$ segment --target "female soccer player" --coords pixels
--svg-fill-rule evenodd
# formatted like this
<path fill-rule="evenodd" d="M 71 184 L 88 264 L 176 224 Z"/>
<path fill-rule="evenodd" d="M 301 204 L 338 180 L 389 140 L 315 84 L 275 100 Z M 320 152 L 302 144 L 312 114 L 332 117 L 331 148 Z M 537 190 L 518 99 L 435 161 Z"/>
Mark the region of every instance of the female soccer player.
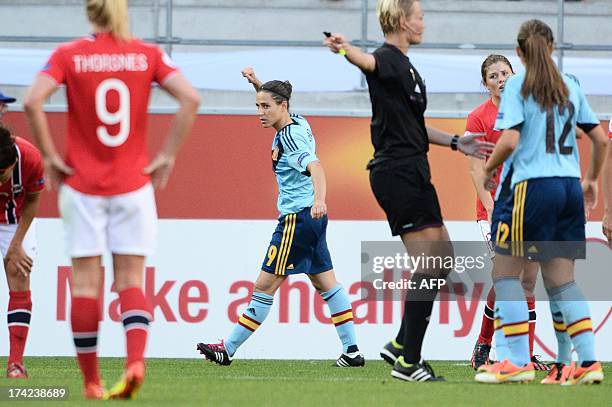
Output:
<path fill-rule="evenodd" d="M 106 396 L 113 398 L 133 398 L 144 380 L 144 354 L 149 323 L 151 319 L 149 306 L 142 290 L 145 257 L 154 251 L 157 219 L 153 187 L 164 187 L 172 170 L 177 152 L 194 121 L 200 97 L 158 46 L 143 43 L 129 33 L 127 0 L 87 0 L 86 14 L 93 27 L 93 34 L 57 48 L 28 92 L 25 103 L 26 113 L 35 138 L 42 151 L 46 172 L 54 184 L 59 184 L 59 206 L 65 227 L 67 248 L 73 262 L 71 321 L 78 362 L 84 377 L 85 398 L 99 398 L 103 396 L 97 360 L 98 323 L 100 306 L 98 297 L 103 284 L 102 256 L 108 249 L 113 256 L 114 286 L 119 295 L 127 345 L 127 358 L 123 377 Z M 165 144 L 157 156 L 149 164 L 146 149 L 146 125 L 148 100 L 153 81 L 178 100 L 180 106 Z M 66 86 L 68 105 L 68 127 L 66 160 L 60 158 L 52 140 L 47 120 L 42 108 L 44 102 L 62 83 Z"/>
<path fill-rule="evenodd" d="M 5 209 L 0 213 L 0 251 L 2 255 L 9 291 L 9 298 L 7 320 L 10 347 L 6 377 L 11 378 L 27 378 L 27 372 L 23 364 L 23 356 L 30 324 L 32 309 L 30 286 L 30 276 L 36 251 L 36 242 L 33 222 L 40 202 L 40 193 L 44 187 L 43 166 L 40 153 L 30 142 L 18 137 L 14 137 L 6 127 L 0 125 L 0 207 Z"/>
<path fill-rule="evenodd" d="M 482 82 L 489 92 L 489 98 L 467 116 L 466 131 L 474 133 L 485 133 L 484 140 L 497 143 L 501 132 L 494 127 L 502 92 L 507 79 L 514 73 L 511 63 L 505 56 L 492 54 L 485 59 L 481 66 Z M 494 202 L 495 190 L 487 191 L 481 183 L 485 163 L 482 159 L 470 157 L 470 172 L 477 194 L 477 222 L 484 240 L 493 251 L 490 230 L 490 225 Z M 475 369 L 484 364 L 488 364 L 494 330 L 494 312 L 495 292 L 492 287 L 488 294 L 479 336 L 473 351 L 471 359 L 471 366 Z M 537 357 L 533 355 L 533 348 L 535 333 L 536 314 L 535 309 L 535 300 L 533 293 L 539 268 L 538 263 L 528 262 L 521 276 L 521 283 L 526 292 L 529 312 L 529 339 L 531 358 L 537 370 L 548 370 L 548 366 L 540 362 Z M 499 180 L 500 168 L 497 172 L 495 181 Z"/>
<path fill-rule="evenodd" d="M 506 177 L 510 180 L 509 195 L 497 200 L 493 217 L 492 235 L 495 239 L 496 249 L 493 276 L 497 299 L 495 317 L 497 351 L 500 362 L 481 366 L 476 375 L 476 381 L 490 383 L 534 380 L 534 370 L 529 357 L 528 334 L 528 311 L 519 277 L 527 259 L 540 261 L 544 283 L 548 293 L 559 348 L 557 363 L 543 383 L 575 384 L 601 382 L 603 378 L 602 368 L 595 355 L 594 337 L 588 304 L 574 280 L 574 260 L 585 256 L 585 207 L 589 210 L 596 206 L 597 182 L 606 154 L 607 138 L 576 79 L 558 71 L 551 57 L 554 41 L 551 29 L 538 19 L 522 23 L 517 40 L 517 52 L 527 71 L 511 77 L 506 83 L 495 127 L 504 130 L 490 159 L 486 164 L 482 184 L 491 186 L 491 180 L 497 168 L 512 154 L 511 170 L 504 167 L 501 182 L 504 195 Z M 586 133 L 593 143 L 590 164 L 581 188 L 579 159 L 575 133 L 576 124 Z M 570 363 L 572 344 L 578 353 L 579 365 L 566 381 L 560 381 L 564 366 Z"/>
<path fill-rule="evenodd" d="M 426 256 L 452 256 L 453 251 L 448 233 L 444 225 L 435 189 L 431 182 L 427 154 L 430 143 L 449 147 L 475 157 L 484 158 L 492 148 L 493 144 L 476 140 L 481 134 L 466 135 L 460 138 L 427 126 L 424 117 L 427 102 L 425 83 L 407 56 L 410 46 L 421 43 L 425 28 L 420 1 L 415 0 L 379 0 L 377 7 L 378 18 L 385 37 L 385 44 L 371 54 L 349 44 L 343 35 L 334 33 L 324 40 L 333 53 L 342 53 L 349 62 L 361 69 L 367 78 L 372 106 L 371 138 L 375 151 L 369 166 L 371 187 L 378 202 L 385 212 L 393 235 L 399 235 L 409 253 L 422 253 Z M 438 289 L 410 290 L 406 296 L 403 321 L 396 339 L 385 345 L 381 353 L 384 359 L 393 364 L 392 376 L 406 381 L 428 381 L 437 379 L 432 369 L 421 357 L 421 347 Z M 437 268 L 429 270 L 419 269 L 413 274 L 412 279 L 416 288 L 433 278 L 445 277 L 450 270 Z"/>
<path fill-rule="evenodd" d="M 354 327 L 352 307 L 345 290 L 336 280 L 326 241 L 327 218 L 326 195 L 326 180 L 322 165 L 316 155 L 314 137 L 308 122 L 303 117 L 289 113 L 289 105 L 292 89 L 291 83 L 274 80 L 262 84 L 251 68 L 246 68 L 241 73 L 255 87 L 258 116 L 262 127 L 275 129 L 275 134 L 272 145 L 272 166 L 279 186 L 278 209 L 280 213 L 279 222 L 273 235 L 254 287 L 250 303 L 229 336 L 218 344 L 197 343 L 197 348 L 207 359 L 221 365 L 229 365 L 236 351 L 264 321 L 270 310 L 275 292 L 290 274 L 306 273 L 313 285 L 328 305 L 332 319 L 343 347 L 342 353 L 336 361 L 336 367 L 364 367 L 365 361 L 357 346 Z"/>

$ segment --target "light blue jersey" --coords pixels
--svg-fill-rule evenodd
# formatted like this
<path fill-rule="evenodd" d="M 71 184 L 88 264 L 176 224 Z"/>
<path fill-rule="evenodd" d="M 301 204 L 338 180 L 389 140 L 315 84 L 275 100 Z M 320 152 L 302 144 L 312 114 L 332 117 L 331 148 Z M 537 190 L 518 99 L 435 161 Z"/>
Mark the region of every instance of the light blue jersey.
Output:
<path fill-rule="evenodd" d="M 569 106 L 562 108 L 555 107 L 549 111 L 542 111 L 531 95 L 526 101 L 520 93 L 525 76 L 525 72 L 509 77 L 504 89 L 495 127 L 501 130 L 513 128 L 520 125 L 520 140 L 513 154 L 512 163 L 513 172 L 511 183 L 511 187 L 520 182 L 529 179 L 549 177 L 562 177 L 581 178 L 578 152 L 575 129 L 577 125 L 590 127 L 600 123 L 592 111 L 578 82 L 573 76 L 563 75 L 563 79 L 569 90 Z"/>
<path fill-rule="evenodd" d="M 279 187 L 277 206 L 281 216 L 292 213 L 296 213 L 307 207 L 312 206 L 314 201 L 314 190 L 307 166 L 312 162 L 318 160 L 315 151 L 315 141 L 310 127 L 307 121 L 300 115 L 290 115 L 293 122 L 283 128 L 275 135 L 272 146 L 272 155 L 273 167 Z"/>

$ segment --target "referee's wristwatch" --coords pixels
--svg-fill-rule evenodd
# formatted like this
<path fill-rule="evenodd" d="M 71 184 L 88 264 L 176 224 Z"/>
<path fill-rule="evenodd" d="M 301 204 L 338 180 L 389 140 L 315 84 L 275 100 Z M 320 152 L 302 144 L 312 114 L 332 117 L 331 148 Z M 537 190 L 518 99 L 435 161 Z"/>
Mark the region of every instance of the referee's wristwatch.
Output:
<path fill-rule="evenodd" d="M 451 141 L 450 146 L 453 151 L 457 151 L 458 149 L 458 145 L 460 136 L 458 135 L 454 135 Z"/>

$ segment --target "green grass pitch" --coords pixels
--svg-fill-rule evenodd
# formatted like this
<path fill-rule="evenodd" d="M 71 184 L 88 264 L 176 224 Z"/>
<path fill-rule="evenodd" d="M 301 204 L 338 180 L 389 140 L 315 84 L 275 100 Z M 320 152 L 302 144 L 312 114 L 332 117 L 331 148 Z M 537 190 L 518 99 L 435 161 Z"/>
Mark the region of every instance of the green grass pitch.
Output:
<path fill-rule="evenodd" d="M 148 359 L 147 378 L 134 404 L 183 406 L 187 405 L 234 406 L 366 406 L 466 406 L 487 405 L 520 407 L 535 406 L 607 406 L 612 398 L 612 378 L 608 377 L 601 385 L 565 387 L 540 385 L 536 382 L 528 384 L 484 385 L 473 381 L 474 373 L 466 363 L 443 361 L 430 362 L 437 374 L 447 377 L 446 383 L 407 383 L 391 378 L 389 366 L 381 361 L 367 361 L 365 368 L 347 369 L 331 367 L 333 361 L 236 360 L 229 366 L 218 366 L 200 359 Z M 24 360 L 31 378 L 25 380 L 0 379 L 0 387 L 17 386 L 67 386 L 70 392 L 68 402 L 53 402 L 52 405 L 83 404 L 80 375 L 74 358 L 60 357 L 29 357 Z M 109 387 L 120 377 L 123 360 L 116 358 L 102 358 L 100 363 L 103 380 Z M 609 372 L 612 364 L 608 363 L 604 366 L 604 372 Z M 6 365 L 6 358 L 0 358 L 1 367 Z M 32 403 L 20 402 L 12 405 L 28 405 Z M 538 371 L 538 380 L 545 374 Z M 38 405 L 51 403 L 33 402 Z"/>

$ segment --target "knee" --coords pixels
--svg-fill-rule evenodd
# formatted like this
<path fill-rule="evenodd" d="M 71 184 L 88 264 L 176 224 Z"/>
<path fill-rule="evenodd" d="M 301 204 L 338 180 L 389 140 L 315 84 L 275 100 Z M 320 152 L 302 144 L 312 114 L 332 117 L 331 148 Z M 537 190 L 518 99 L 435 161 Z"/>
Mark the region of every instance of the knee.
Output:
<path fill-rule="evenodd" d="M 101 288 L 102 283 L 101 276 L 97 276 L 92 273 L 83 272 L 83 273 L 75 272 L 73 275 L 71 287 L 71 292 L 73 297 L 79 297 L 98 298 L 100 295 Z"/>
<path fill-rule="evenodd" d="M 259 292 L 264 293 L 270 295 L 274 295 L 274 294 L 276 290 L 271 285 L 260 283 L 262 282 L 255 282 L 253 290 L 253 292 Z"/>
<path fill-rule="evenodd" d="M 29 274 L 25 275 L 22 273 L 14 269 L 6 272 L 7 280 L 10 290 L 15 291 L 25 291 L 29 289 L 29 285 L 30 279 Z"/>
<path fill-rule="evenodd" d="M 522 278 L 521 283 L 523 290 L 531 294 L 533 294 L 535 287 L 536 283 L 535 279 L 523 279 Z"/>
<path fill-rule="evenodd" d="M 310 279 L 312 285 L 319 294 L 321 294 L 325 291 L 323 286 L 322 283 L 315 279 L 311 278 Z"/>

